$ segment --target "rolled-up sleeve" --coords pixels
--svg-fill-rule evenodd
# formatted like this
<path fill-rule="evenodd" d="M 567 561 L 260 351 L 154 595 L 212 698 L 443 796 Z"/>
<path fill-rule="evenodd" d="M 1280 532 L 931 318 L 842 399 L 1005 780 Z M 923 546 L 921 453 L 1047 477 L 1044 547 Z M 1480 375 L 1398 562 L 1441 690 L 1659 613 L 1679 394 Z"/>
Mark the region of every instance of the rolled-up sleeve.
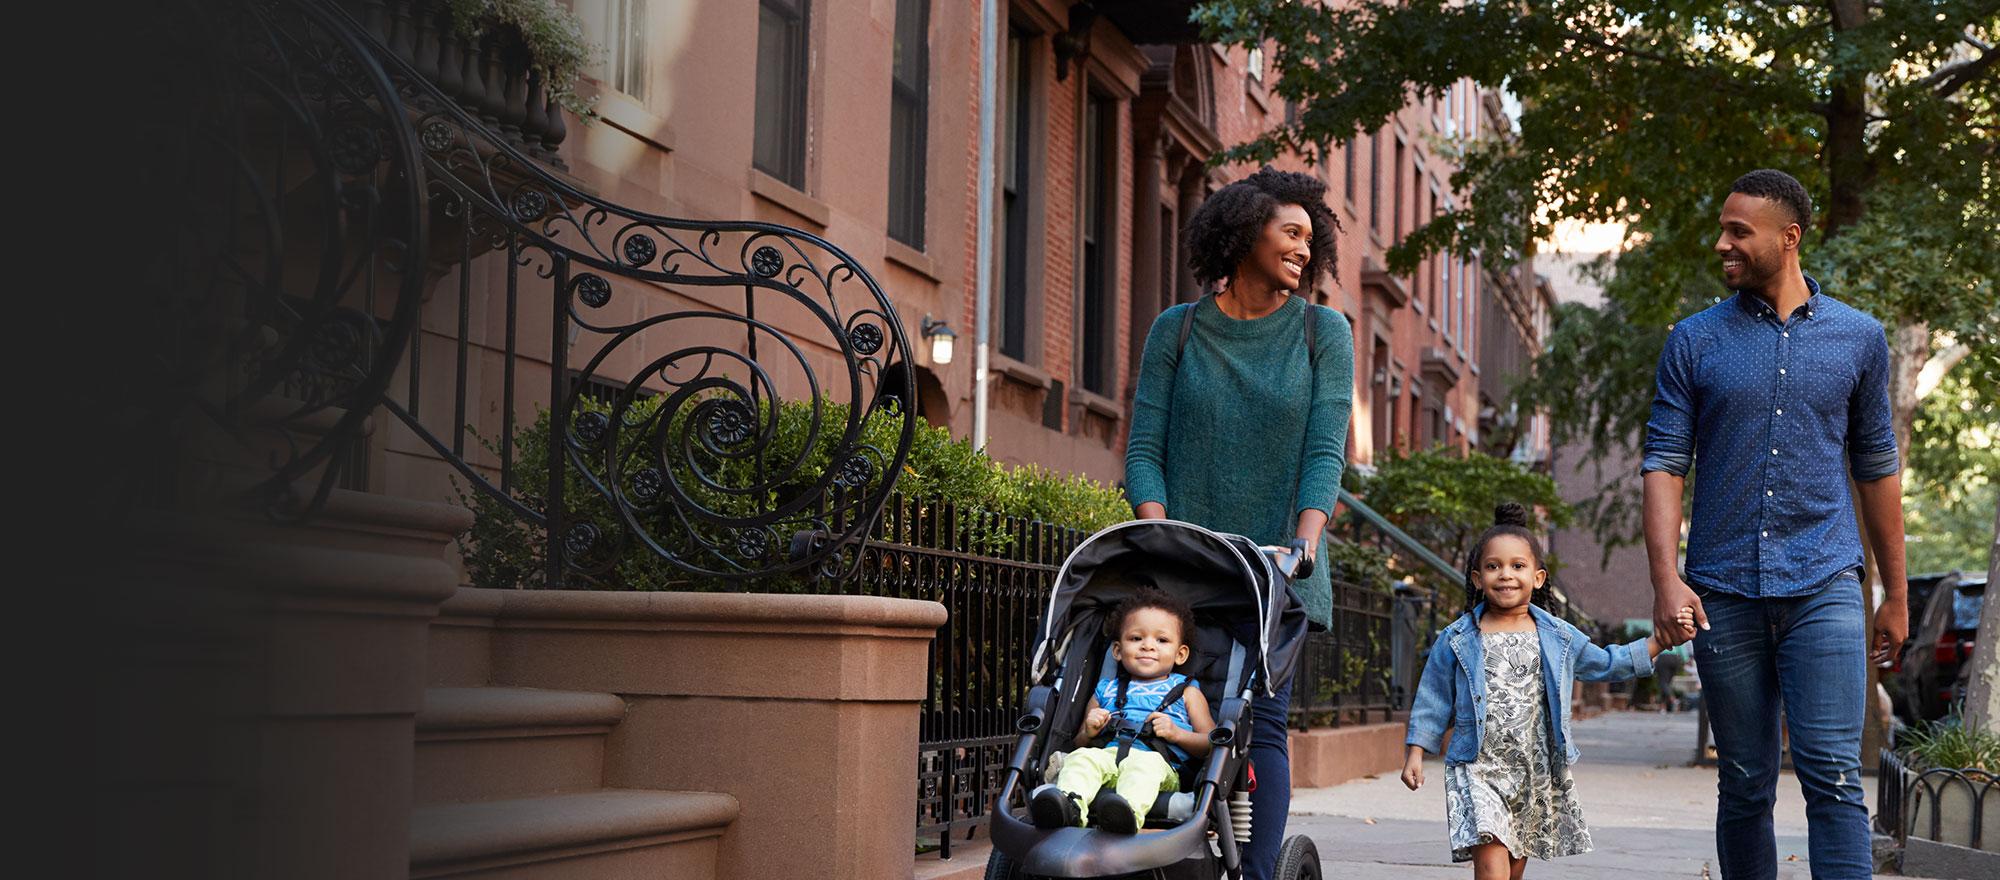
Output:
<path fill-rule="evenodd" d="M 1885 336 L 1873 333 L 1872 344 L 1866 346 L 1857 382 L 1849 402 L 1848 455 L 1852 478 L 1858 482 L 1870 482 L 1897 473 L 1901 468 L 1888 391 L 1889 356 Z"/>
<path fill-rule="evenodd" d="M 1156 318 L 1147 336 L 1142 356 L 1140 372 L 1136 386 L 1125 460 L 1127 494 L 1134 507 L 1147 502 L 1167 503 L 1164 471 L 1167 427 L 1170 420 L 1172 389 L 1179 354 L 1177 350 L 1178 332 L 1184 309 L 1192 306 L 1176 306 L 1165 311 Z"/>
<path fill-rule="evenodd" d="M 1684 477 L 1691 468 L 1694 456 L 1695 358 L 1694 334 L 1681 324 L 1670 332 L 1656 371 L 1656 393 L 1651 407 L 1643 450 L 1642 473 L 1660 471 Z"/>

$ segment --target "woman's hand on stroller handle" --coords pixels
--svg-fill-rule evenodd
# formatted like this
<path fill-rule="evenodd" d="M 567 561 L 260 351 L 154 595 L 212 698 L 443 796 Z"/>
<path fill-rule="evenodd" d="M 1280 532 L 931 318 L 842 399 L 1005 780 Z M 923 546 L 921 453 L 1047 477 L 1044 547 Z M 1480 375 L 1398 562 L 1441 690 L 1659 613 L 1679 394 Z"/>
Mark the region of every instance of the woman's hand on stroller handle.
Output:
<path fill-rule="evenodd" d="M 1288 547 L 1265 545 L 1260 548 L 1271 557 L 1274 564 L 1291 580 L 1300 580 L 1310 576 L 1314 567 L 1310 544 L 1305 538 L 1294 538 Z"/>

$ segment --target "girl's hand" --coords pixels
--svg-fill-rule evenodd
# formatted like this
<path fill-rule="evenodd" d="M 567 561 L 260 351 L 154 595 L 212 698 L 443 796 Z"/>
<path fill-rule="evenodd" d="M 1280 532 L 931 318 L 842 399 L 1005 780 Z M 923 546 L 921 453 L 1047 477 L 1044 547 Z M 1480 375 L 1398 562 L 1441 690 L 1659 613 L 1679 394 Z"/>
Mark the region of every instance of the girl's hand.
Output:
<path fill-rule="evenodd" d="M 1678 641 L 1683 642 L 1691 640 L 1696 636 L 1695 612 L 1693 606 L 1686 606 L 1676 615 L 1676 621 L 1681 628 L 1682 636 Z"/>
<path fill-rule="evenodd" d="M 1401 780 L 1410 791 L 1417 791 L 1422 785 L 1424 780 L 1423 767 L 1423 752 L 1421 748 L 1412 746 L 1409 749 L 1401 775 Z"/>
<path fill-rule="evenodd" d="M 1160 712 L 1153 712 L 1147 717 L 1142 725 L 1142 730 L 1149 725 L 1154 736 L 1179 746 L 1184 732 L 1170 715 Z"/>
<path fill-rule="evenodd" d="M 1094 737 L 1109 723 L 1111 716 L 1109 711 L 1100 707 L 1093 707 L 1087 711 L 1084 721 L 1084 732 L 1087 737 Z"/>

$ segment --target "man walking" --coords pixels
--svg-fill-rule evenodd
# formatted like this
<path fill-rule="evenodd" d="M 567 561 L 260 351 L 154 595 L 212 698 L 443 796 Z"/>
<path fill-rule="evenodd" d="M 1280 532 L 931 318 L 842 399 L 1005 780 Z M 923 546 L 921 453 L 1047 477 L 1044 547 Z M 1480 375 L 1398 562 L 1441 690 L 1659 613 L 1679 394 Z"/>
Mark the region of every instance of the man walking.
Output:
<path fill-rule="evenodd" d="M 1661 357 L 1644 450 L 1644 530 L 1655 597 L 1655 632 L 1678 633 L 1672 622 L 1679 609 L 1693 604 L 1699 625 L 1693 649 L 1718 753 L 1717 847 L 1723 880 L 1765 880 L 1777 874 L 1772 812 L 1780 763 L 1780 704 L 1794 764 L 1806 801 L 1813 878 L 1870 878 L 1870 834 L 1859 776 L 1868 661 L 1886 666 L 1908 633 L 1898 453 L 1887 394 L 1888 353 L 1883 328 L 1874 318 L 1832 298 L 1800 270 L 1800 242 L 1811 217 L 1811 202 L 1799 181 L 1777 170 L 1757 170 L 1736 180 L 1722 208 L 1716 249 L 1734 296 L 1674 325 Z M 1885 592 L 1871 627 L 1861 586 L 1863 560 L 1848 483 L 1852 476 Z M 1691 467 L 1697 469 L 1684 579 L 1676 569 L 1684 480 Z"/>

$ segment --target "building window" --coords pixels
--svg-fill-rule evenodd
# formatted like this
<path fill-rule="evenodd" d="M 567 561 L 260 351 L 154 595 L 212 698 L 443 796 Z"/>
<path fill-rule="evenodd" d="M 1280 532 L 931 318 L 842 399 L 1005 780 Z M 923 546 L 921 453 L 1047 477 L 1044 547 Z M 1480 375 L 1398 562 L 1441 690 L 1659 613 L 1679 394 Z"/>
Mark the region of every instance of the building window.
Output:
<path fill-rule="evenodd" d="M 758 169 L 798 189 L 805 189 L 807 71 L 808 67 L 808 0 L 760 0 L 760 18 L 757 49 L 757 76 L 753 162 Z"/>
<path fill-rule="evenodd" d="M 1405 145 L 1398 140 L 1395 149 L 1395 171 L 1393 201 L 1393 225 L 1390 238 L 1392 244 L 1400 243 L 1404 234 L 1404 213 L 1403 206 L 1406 192 L 1405 179 L 1409 165 L 1405 160 Z"/>
<path fill-rule="evenodd" d="M 592 76 L 609 87 L 643 102 L 647 94 L 646 69 L 646 24 L 648 0 L 580 0 L 575 7 L 590 39 L 604 48 L 596 64 L 590 71 Z"/>
<path fill-rule="evenodd" d="M 1028 307 L 1030 280 L 1028 276 L 1029 192 L 1032 179 L 1032 141 L 1031 62 L 1037 57 L 1030 51 L 1031 37 L 1018 30 L 1010 29 L 1000 110 L 1005 128 L 1000 151 L 1003 217 L 1000 226 L 1001 277 L 996 287 L 999 291 L 999 353 L 1024 362 L 1028 355 Z"/>
<path fill-rule="evenodd" d="M 1344 187 L 1343 192 L 1346 199 L 1351 205 L 1355 198 L 1357 170 L 1356 152 L 1357 144 L 1351 139 L 1343 145 L 1344 177 Z"/>
<path fill-rule="evenodd" d="M 1246 65 L 1246 70 L 1249 78 L 1261 87 L 1265 83 L 1265 61 L 1263 49 L 1259 46 L 1249 50 Z"/>
<path fill-rule="evenodd" d="M 1369 224 L 1371 229 L 1379 234 L 1381 228 L 1379 207 L 1382 201 L 1381 170 L 1381 133 L 1379 129 L 1371 135 L 1369 143 L 1370 159 L 1369 167 L 1370 173 Z"/>
<path fill-rule="evenodd" d="M 893 48 L 889 172 L 889 236 L 922 251 L 924 245 L 928 83 L 928 0 L 898 0 Z"/>
<path fill-rule="evenodd" d="M 1115 211 L 1115 183 L 1116 102 L 1093 94 L 1088 95 L 1083 129 L 1081 194 L 1083 202 L 1082 232 L 1081 351 L 1081 381 L 1085 390 L 1111 397 L 1112 355 L 1114 344 L 1115 297 L 1110 294 L 1112 237 L 1111 220 Z"/>

